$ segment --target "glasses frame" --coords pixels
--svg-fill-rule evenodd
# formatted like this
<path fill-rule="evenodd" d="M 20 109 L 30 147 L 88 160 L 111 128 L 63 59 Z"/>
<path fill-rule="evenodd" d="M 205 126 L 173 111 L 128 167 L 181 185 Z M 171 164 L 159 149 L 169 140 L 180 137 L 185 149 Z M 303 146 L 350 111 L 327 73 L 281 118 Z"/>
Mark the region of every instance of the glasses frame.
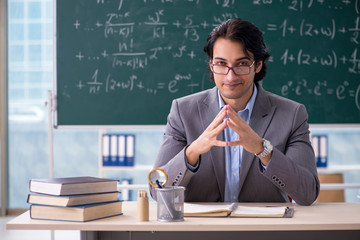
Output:
<path fill-rule="evenodd" d="M 218 73 L 214 72 L 213 67 L 215 66 L 213 65 L 219 66 L 221 66 L 213 63 L 209 65 L 211 65 L 211 70 L 214 74 L 223 75 L 227 75 L 231 69 L 236 76 L 249 75 L 251 71 L 251 69 L 254 65 L 255 63 L 255 59 L 250 66 L 245 66 L 249 68 L 249 72 L 247 73 L 241 74 L 237 74 L 234 69 L 235 68 L 239 66 L 233 67 L 226 66 L 220 65 L 223 67 L 227 67 L 228 69 L 229 70 L 225 73 Z"/>

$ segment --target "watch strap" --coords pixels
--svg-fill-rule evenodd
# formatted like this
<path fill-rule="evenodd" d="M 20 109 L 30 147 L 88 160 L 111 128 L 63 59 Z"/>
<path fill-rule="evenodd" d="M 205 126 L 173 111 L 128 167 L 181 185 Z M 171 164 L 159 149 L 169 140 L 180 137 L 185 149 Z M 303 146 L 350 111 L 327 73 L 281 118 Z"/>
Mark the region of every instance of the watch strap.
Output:
<path fill-rule="evenodd" d="M 263 145 L 264 149 L 261 153 L 257 154 L 255 154 L 259 159 L 260 157 L 260 159 L 265 157 L 271 153 L 273 149 L 271 143 L 270 146 L 271 146 L 270 149 L 266 147 L 265 141 L 268 141 L 264 139 L 263 140 Z"/>

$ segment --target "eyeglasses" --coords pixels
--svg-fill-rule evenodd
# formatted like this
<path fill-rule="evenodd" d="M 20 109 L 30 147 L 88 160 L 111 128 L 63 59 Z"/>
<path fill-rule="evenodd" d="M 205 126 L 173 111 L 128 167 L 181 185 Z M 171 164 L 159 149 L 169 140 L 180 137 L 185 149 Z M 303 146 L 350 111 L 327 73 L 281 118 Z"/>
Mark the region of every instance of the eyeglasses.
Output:
<path fill-rule="evenodd" d="M 242 65 L 233 67 L 229 67 L 225 65 L 213 64 L 211 64 L 211 69 L 213 73 L 221 75 L 226 75 L 229 73 L 230 69 L 233 70 L 234 74 L 238 76 L 241 75 L 246 75 L 250 74 L 250 70 L 254 65 L 255 61 L 253 61 L 251 65 Z"/>

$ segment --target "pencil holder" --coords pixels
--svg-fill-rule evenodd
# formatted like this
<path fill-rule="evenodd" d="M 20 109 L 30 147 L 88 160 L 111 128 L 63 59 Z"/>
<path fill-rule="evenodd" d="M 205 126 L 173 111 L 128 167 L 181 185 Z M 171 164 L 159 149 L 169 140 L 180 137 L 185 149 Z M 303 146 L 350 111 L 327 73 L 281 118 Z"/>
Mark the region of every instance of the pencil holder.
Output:
<path fill-rule="evenodd" d="M 173 222 L 184 221 L 184 193 L 185 187 L 175 186 L 174 187 L 156 188 L 157 196 L 157 220 L 160 221 Z"/>
<path fill-rule="evenodd" d="M 138 192 L 137 207 L 137 220 L 140 221 L 149 221 L 149 202 L 148 198 L 147 193 L 146 191 L 140 191 Z"/>

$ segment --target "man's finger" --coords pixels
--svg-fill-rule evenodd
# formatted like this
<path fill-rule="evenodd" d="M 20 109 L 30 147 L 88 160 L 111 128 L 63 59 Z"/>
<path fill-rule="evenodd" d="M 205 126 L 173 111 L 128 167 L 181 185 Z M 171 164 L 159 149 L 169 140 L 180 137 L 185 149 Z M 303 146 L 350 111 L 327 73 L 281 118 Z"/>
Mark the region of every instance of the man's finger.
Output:
<path fill-rule="evenodd" d="M 236 122 L 233 121 L 235 120 L 229 119 L 228 124 L 229 127 L 237 133 L 240 131 L 240 126 L 237 125 Z"/>
<path fill-rule="evenodd" d="M 229 142 L 217 140 L 214 142 L 214 146 L 223 147 L 229 146 Z"/>
<path fill-rule="evenodd" d="M 239 140 L 234 140 L 236 141 L 227 142 L 229 147 L 230 145 L 231 147 L 241 145 Z"/>
<path fill-rule="evenodd" d="M 232 110 L 228 110 L 227 112 L 227 116 L 228 115 L 230 119 L 236 122 L 238 122 L 238 120 L 241 124 L 246 123 L 236 112 L 230 108 Z"/>
<path fill-rule="evenodd" d="M 209 129 L 213 129 L 219 126 L 223 121 L 226 116 L 226 111 L 223 109 L 222 109 L 215 118 L 210 124 L 208 128 Z"/>
<path fill-rule="evenodd" d="M 216 135 L 217 136 L 227 127 L 229 123 L 229 119 L 225 119 L 222 123 L 215 128 L 214 132 Z"/>

